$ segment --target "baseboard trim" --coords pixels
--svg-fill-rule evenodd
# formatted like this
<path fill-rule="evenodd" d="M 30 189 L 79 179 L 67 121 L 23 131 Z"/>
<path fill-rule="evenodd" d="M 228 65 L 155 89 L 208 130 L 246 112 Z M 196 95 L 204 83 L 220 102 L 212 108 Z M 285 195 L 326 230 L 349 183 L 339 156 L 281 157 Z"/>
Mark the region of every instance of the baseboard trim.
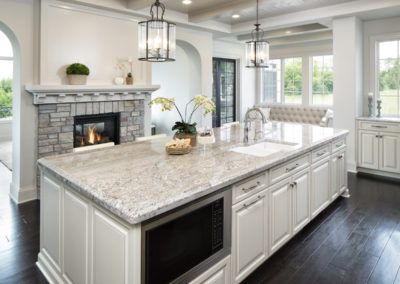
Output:
<path fill-rule="evenodd" d="M 36 263 L 36 265 L 45 277 L 48 282 L 52 284 L 55 283 L 53 284 L 65 283 L 62 278 L 59 277 L 58 273 L 52 266 L 48 260 L 46 256 L 46 255 L 41 252 L 38 255 L 38 260 Z"/>
<path fill-rule="evenodd" d="M 372 176 L 372 177 L 384 179 L 392 181 L 399 182 L 400 178 L 400 174 L 396 173 L 387 172 L 376 170 L 369 169 L 365 168 L 358 168 L 358 173 L 363 175 Z"/>
<path fill-rule="evenodd" d="M 12 182 L 10 185 L 10 190 L 9 195 L 13 201 L 17 204 L 21 204 L 27 202 L 38 199 L 38 195 L 36 186 L 34 185 L 20 188 L 16 187 Z"/>

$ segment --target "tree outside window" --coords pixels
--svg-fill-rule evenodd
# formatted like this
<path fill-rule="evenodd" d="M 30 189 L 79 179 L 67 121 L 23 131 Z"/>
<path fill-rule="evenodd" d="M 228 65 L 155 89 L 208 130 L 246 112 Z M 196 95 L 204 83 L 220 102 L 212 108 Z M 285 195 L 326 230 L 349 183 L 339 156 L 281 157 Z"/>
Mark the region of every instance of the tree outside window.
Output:
<path fill-rule="evenodd" d="M 400 40 L 395 40 L 393 41 L 389 41 L 379 42 L 378 74 L 379 78 L 379 96 L 382 101 L 382 114 L 388 116 L 400 116 L 400 100 L 399 87 L 400 79 L 399 72 L 400 68 L 399 57 L 399 50 Z"/>
<path fill-rule="evenodd" d="M 12 46 L 9 40 L 5 34 L 0 31 L 0 118 L 10 117 L 13 114 L 11 113 L 12 107 L 12 86 L 13 64 L 13 57 Z"/>
<path fill-rule="evenodd" d="M 313 59 L 312 98 L 312 103 L 315 105 L 333 105 L 333 55 L 328 55 L 326 56 L 315 56 L 311 59 Z"/>
<path fill-rule="evenodd" d="M 302 57 L 296 57 L 294 58 L 285 58 L 284 61 L 284 102 L 291 104 L 302 104 Z"/>

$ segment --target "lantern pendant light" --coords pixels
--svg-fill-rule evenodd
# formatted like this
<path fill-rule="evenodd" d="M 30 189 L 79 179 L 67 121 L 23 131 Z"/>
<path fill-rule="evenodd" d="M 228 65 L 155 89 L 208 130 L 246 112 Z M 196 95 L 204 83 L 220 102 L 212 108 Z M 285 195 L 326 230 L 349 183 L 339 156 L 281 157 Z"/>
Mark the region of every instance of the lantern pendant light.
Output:
<path fill-rule="evenodd" d="M 151 5 L 150 11 L 151 19 L 146 21 L 139 22 L 139 60 L 143 61 L 158 62 L 175 61 L 176 37 L 176 24 L 164 20 L 165 6 L 157 0 Z"/>
<path fill-rule="evenodd" d="M 246 60 L 247 62 L 246 67 L 251 68 L 267 68 L 269 59 L 269 41 L 263 40 L 264 32 L 260 27 L 259 20 L 259 1 L 257 0 L 257 12 L 255 28 L 251 34 L 253 40 L 246 42 Z"/>

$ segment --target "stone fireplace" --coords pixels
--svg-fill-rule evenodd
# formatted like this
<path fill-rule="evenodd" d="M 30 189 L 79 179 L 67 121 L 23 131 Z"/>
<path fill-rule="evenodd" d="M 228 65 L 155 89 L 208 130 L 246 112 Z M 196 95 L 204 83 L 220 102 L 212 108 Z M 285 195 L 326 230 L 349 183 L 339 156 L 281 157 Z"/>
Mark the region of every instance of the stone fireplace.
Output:
<path fill-rule="evenodd" d="M 136 137 L 151 135 L 151 116 L 149 104 L 152 93 L 160 87 L 158 86 L 84 86 L 62 85 L 64 86 L 26 86 L 26 90 L 33 95 L 35 105 L 37 105 L 38 115 L 37 141 L 38 159 L 47 156 L 73 152 L 75 148 L 85 145 L 92 145 L 106 143 L 120 144 L 135 141 Z M 88 136 L 89 130 L 93 132 L 95 141 Z"/>

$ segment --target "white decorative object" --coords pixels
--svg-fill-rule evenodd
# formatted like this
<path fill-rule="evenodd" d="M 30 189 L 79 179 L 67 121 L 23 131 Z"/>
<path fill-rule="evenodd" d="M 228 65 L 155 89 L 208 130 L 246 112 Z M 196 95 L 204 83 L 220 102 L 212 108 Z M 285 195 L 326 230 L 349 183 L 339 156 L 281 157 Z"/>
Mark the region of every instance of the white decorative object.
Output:
<path fill-rule="evenodd" d="M 117 85 L 123 85 L 124 83 L 124 78 L 122 77 L 118 77 L 114 78 L 114 83 Z"/>
<path fill-rule="evenodd" d="M 368 94 L 368 103 L 369 113 L 369 117 L 372 117 L 373 115 L 373 94 L 374 93 L 370 92 Z"/>
<path fill-rule="evenodd" d="M 67 75 L 69 80 L 69 84 L 72 85 L 86 85 L 87 81 L 87 75 Z"/>

